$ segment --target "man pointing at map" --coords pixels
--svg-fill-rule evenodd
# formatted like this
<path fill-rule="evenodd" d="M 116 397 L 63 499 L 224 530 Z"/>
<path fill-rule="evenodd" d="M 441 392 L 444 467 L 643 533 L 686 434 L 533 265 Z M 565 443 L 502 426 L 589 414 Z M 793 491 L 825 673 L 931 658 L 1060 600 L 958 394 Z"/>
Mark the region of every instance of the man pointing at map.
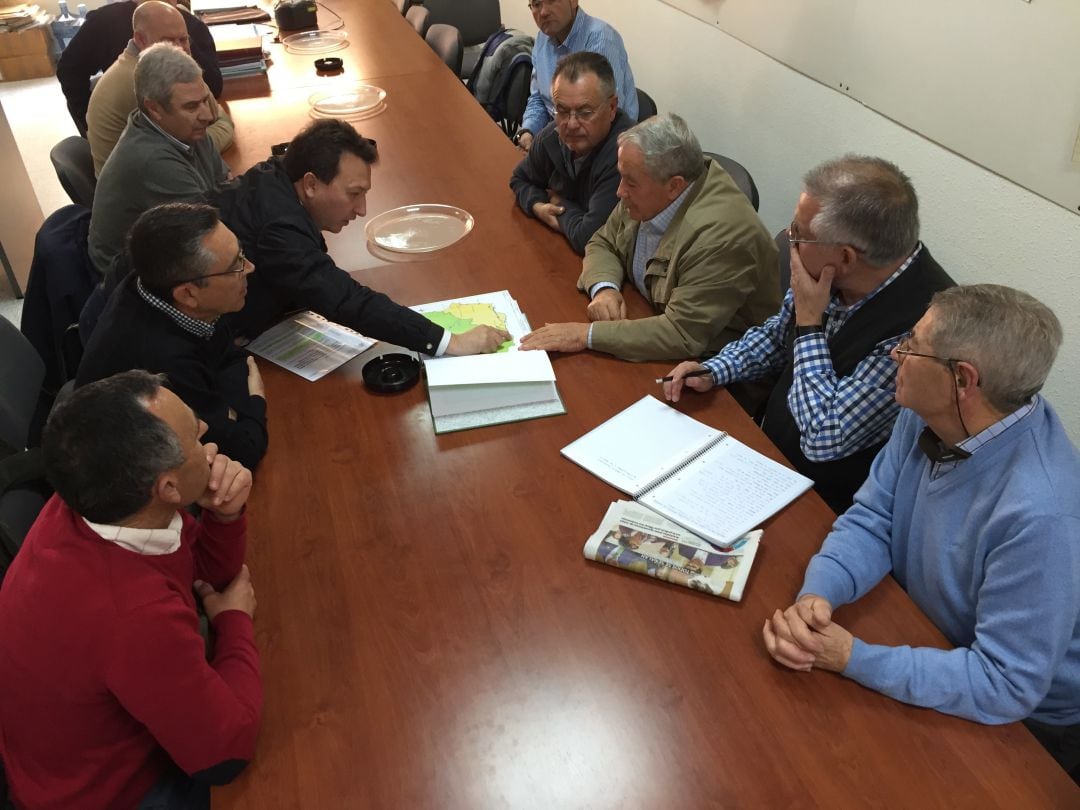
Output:
<path fill-rule="evenodd" d="M 245 308 L 227 317 L 235 333 L 252 339 L 291 311 L 310 310 L 367 336 L 430 355 L 462 355 L 492 352 L 511 337 L 507 332 L 484 324 L 460 332 L 444 327 L 353 280 L 328 254 L 322 232 L 336 233 L 366 211 L 366 195 L 371 187 L 371 165 L 378 159 L 374 142 L 363 137 L 348 122 L 328 119 L 314 122 L 293 138 L 284 157 L 274 157 L 249 169 L 234 187 L 223 189 L 218 200 L 222 219 L 236 235 L 248 260 L 258 268 L 249 278 Z"/>

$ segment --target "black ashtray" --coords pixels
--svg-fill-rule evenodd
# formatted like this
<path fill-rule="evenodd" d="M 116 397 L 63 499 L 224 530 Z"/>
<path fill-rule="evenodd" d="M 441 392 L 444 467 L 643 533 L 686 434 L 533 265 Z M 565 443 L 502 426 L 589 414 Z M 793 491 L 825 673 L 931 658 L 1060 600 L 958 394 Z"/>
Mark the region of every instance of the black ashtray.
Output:
<path fill-rule="evenodd" d="M 343 64 L 343 60 L 338 57 L 325 57 L 314 60 L 314 65 L 317 71 L 321 73 L 326 72 L 334 72 L 342 70 Z"/>
<path fill-rule="evenodd" d="M 420 376 L 420 361 L 413 356 L 400 353 L 389 353 L 373 359 L 365 364 L 362 369 L 362 376 L 365 386 L 378 393 L 394 393 L 407 390 L 416 384 Z"/>

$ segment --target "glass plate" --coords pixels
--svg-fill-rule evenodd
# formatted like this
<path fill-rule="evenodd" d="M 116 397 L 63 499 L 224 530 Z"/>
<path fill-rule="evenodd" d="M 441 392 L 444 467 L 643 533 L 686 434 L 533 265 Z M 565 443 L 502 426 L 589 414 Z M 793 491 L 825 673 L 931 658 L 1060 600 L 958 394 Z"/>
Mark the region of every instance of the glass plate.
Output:
<path fill-rule="evenodd" d="M 358 85 L 351 87 L 345 87 L 324 91 L 314 94 L 308 99 L 312 116 L 319 118 L 348 118 L 367 117 L 381 111 L 385 107 L 386 91 L 378 87 L 367 85 Z"/>
<path fill-rule="evenodd" d="M 462 209 L 452 206 L 437 204 L 416 204 L 387 211 L 366 222 L 365 232 L 369 240 L 380 247 L 393 251 L 405 253 L 421 253 L 435 251 L 446 247 L 465 237 L 474 227 L 474 217 Z"/>
<path fill-rule="evenodd" d="M 288 52 L 300 54 L 317 54 L 330 52 L 342 49 L 348 46 L 347 32 L 343 30 L 318 30 L 303 32 L 291 35 L 283 39 L 282 43 Z"/>

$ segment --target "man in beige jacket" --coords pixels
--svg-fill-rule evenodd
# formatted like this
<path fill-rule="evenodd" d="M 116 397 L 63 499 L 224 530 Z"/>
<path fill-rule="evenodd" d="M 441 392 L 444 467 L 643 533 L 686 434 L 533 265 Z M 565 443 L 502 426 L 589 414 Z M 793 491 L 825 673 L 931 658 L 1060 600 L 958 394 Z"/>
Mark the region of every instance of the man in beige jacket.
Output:
<path fill-rule="evenodd" d="M 137 106 L 134 89 L 134 72 L 140 53 L 150 46 L 159 42 L 168 42 L 190 54 L 189 34 L 182 14 L 174 6 L 160 0 L 150 0 L 137 5 L 132 17 L 133 36 L 126 49 L 100 78 L 92 92 L 87 112 L 88 138 L 94 163 L 95 175 L 100 175 L 102 167 L 115 146 L 127 123 L 128 116 Z M 215 119 L 207 131 L 207 135 L 220 154 L 233 143 L 234 124 L 225 110 L 210 96 L 211 113 Z"/>
<path fill-rule="evenodd" d="M 589 323 L 548 324 L 523 338 L 521 348 L 568 352 L 592 349 L 637 362 L 713 354 L 776 311 L 780 298 L 776 246 L 748 200 L 718 163 L 704 158 L 699 143 L 680 116 L 666 114 L 648 119 L 619 135 L 620 204 L 587 245 L 578 287 L 591 298 L 586 310 Z M 621 288 L 627 280 L 651 303 L 655 315 L 629 321 Z"/>

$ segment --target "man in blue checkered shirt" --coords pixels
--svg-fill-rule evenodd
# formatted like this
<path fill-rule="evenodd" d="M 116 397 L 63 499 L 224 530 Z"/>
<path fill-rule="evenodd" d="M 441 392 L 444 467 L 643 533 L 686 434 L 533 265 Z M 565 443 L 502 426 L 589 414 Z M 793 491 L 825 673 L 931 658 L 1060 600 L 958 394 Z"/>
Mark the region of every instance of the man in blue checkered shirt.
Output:
<path fill-rule="evenodd" d="M 789 230 L 791 282 L 779 313 L 705 362 L 688 361 L 676 366 L 664 388 L 667 399 L 677 403 L 685 386 L 699 392 L 737 382 L 763 380 L 773 384 L 760 416 L 764 431 L 799 471 L 812 478 L 820 495 L 838 513 L 845 510 L 867 474 L 873 458 L 888 437 L 899 410 L 893 396 L 896 367 L 889 353 L 923 314 L 933 293 L 954 284 L 919 240 L 918 199 L 909 179 L 898 167 L 882 159 L 851 155 L 819 165 L 808 173 Z"/>

